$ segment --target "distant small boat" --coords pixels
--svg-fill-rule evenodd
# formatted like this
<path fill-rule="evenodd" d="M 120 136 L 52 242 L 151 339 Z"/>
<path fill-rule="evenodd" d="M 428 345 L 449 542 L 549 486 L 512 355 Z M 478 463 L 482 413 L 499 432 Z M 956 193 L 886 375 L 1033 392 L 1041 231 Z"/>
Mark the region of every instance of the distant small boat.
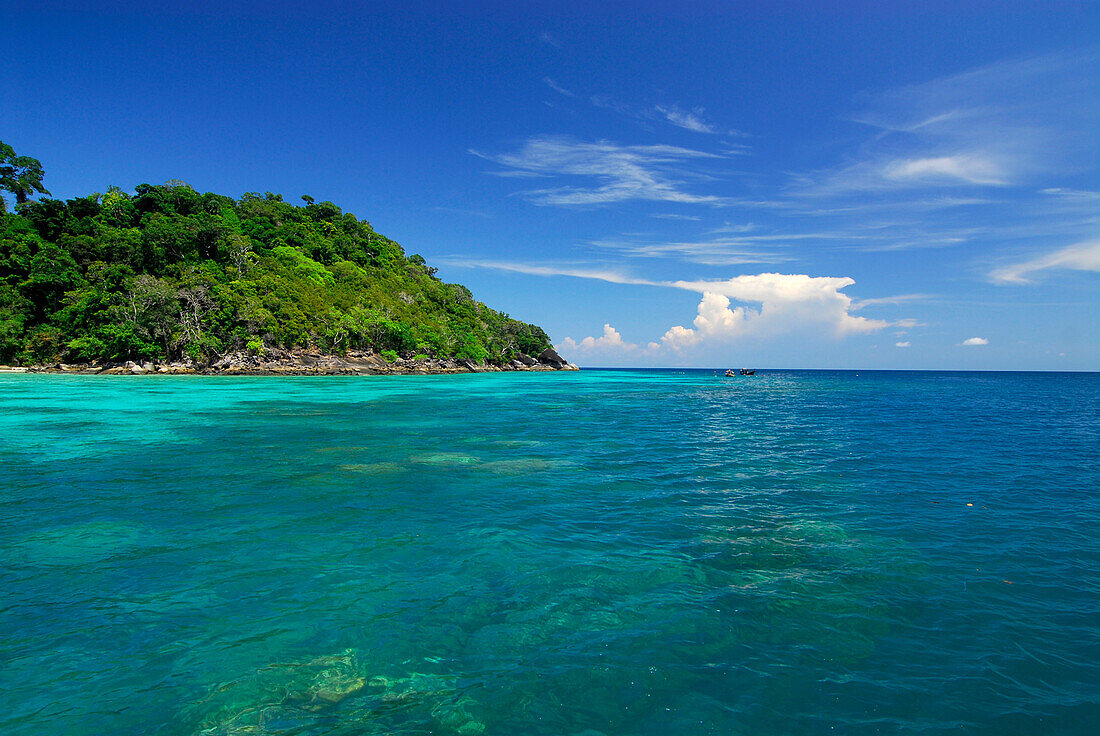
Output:
<path fill-rule="evenodd" d="M 725 373 L 725 377 L 747 376 L 751 376 L 755 374 L 756 370 L 754 369 L 749 369 L 743 368 L 736 372 L 732 369 L 727 369 Z"/>

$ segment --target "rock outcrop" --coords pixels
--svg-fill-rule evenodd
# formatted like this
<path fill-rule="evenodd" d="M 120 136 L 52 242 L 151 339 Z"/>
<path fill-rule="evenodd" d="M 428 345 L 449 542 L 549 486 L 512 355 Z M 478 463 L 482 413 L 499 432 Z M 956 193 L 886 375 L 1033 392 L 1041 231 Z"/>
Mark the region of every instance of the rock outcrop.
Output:
<path fill-rule="evenodd" d="M 370 350 L 348 352 L 344 355 L 331 355 L 308 349 L 291 351 L 273 349 L 261 355 L 245 352 L 231 352 L 206 365 L 189 362 L 141 362 L 39 365 L 28 368 L 11 368 L 7 370 L 43 373 L 75 373 L 121 375 L 170 374 L 239 375 L 415 375 L 523 371 L 578 370 L 577 366 L 570 364 L 549 348 L 536 358 L 518 353 L 513 360 L 501 363 L 480 363 L 467 359 L 426 359 L 400 358 L 392 360 Z"/>
<path fill-rule="evenodd" d="M 569 364 L 552 348 L 548 348 L 539 354 L 538 358 L 538 362 L 556 369 L 565 369 Z"/>

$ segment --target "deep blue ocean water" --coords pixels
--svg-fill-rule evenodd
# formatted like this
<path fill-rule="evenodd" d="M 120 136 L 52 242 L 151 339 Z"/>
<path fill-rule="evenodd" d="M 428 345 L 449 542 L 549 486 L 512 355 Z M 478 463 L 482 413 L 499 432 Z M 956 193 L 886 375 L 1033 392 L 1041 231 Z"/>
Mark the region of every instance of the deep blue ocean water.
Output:
<path fill-rule="evenodd" d="M 546 735 L 1095 734 L 1100 723 L 1100 374 L 771 372 L 733 380 L 691 370 L 397 377 L 255 378 L 0 375 L 0 734 L 13 735 L 370 734 Z"/>

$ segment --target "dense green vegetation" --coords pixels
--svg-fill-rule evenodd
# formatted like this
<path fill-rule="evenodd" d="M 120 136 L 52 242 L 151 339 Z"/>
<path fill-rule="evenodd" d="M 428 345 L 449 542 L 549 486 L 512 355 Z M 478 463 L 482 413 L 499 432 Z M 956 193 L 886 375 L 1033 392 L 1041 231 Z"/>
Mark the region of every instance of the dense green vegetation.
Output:
<path fill-rule="evenodd" d="M 118 189 L 65 201 L 27 197 L 42 191 L 39 162 L 22 156 L 22 169 L 5 163 L 14 157 L 0 150 L 0 176 L 10 169 L 10 182 L 0 185 L 18 196 L 13 213 L 0 206 L 0 362 L 38 363 L 190 358 L 203 363 L 232 350 L 261 353 L 276 348 L 316 347 L 337 354 L 352 348 L 372 348 L 389 356 L 455 358 L 502 363 L 518 352 L 537 354 L 551 344 L 541 328 L 514 320 L 475 301 L 467 287 L 441 282 L 420 255 L 407 256 L 399 245 L 333 204 L 303 197 L 304 206 L 295 206 L 276 194 L 246 194 L 238 200 L 211 193 L 201 194 L 182 182 L 138 186 L 132 195 Z"/>

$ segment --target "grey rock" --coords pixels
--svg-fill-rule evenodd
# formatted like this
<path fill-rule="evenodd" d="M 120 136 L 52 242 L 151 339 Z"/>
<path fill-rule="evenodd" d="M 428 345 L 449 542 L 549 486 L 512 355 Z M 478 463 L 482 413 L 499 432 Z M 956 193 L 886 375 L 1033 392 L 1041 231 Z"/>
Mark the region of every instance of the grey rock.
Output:
<path fill-rule="evenodd" d="M 548 348 L 538 355 L 538 361 L 543 364 L 548 365 L 554 368 L 559 369 L 563 368 L 569 364 L 552 348 Z"/>

